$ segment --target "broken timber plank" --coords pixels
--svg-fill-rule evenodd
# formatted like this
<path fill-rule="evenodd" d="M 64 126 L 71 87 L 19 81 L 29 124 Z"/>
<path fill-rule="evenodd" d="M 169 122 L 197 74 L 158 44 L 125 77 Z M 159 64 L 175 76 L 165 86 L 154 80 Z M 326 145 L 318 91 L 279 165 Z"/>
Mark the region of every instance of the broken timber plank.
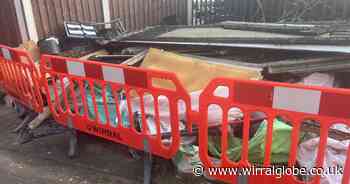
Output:
<path fill-rule="evenodd" d="M 122 63 L 121 63 L 122 65 L 135 66 L 140 63 L 144 59 L 148 52 L 148 49 L 144 51 L 125 61 Z"/>

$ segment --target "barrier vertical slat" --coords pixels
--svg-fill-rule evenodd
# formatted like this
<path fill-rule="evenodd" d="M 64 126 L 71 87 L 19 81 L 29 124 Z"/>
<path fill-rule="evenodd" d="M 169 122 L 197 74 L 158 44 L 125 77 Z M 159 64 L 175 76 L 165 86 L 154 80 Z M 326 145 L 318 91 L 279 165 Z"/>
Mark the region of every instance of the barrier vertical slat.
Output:
<path fill-rule="evenodd" d="M 144 133 L 145 133 L 149 131 L 147 127 L 147 123 L 145 111 L 144 96 L 144 95 L 142 92 L 139 96 L 140 100 L 141 117 L 142 131 Z"/>
<path fill-rule="evenodd" d="M 89 80 L 88 83 L 90 92 L 92 99 L 95 116 L 95 119 L 98 124 L 100 124 L 100 120 L 99 113 L 96 101 L 95 88 L 93 81 Z"/>
<path fill-rule="evenodd" d="M 157 141 L 160 142 L 161 142 L 161 133 L 160 122 L 159 111 L 159 107 L 158 100 L 159 96 L 157 95 L 155 99 L 154 97 L 154 103 L 155 111 L 156 117 L 155 115 L 155 120 L 157 123 L 156 122 L 157 136 Z"/>
<path fill-rule="evenodd" d="M 106 94 L 106 86 L 105 84 L 101 84 L 102 90 L 102 94 L 103 106 L 106 118 L 106 123 L 109 127 L 110 125 L 111 127 L 110 116 L 107 103 Z"/>
<path fill-rule="evenodd" d="M 119 95 L 118 97 L 117 92 L 118 88 L 114 85 L 112 85 L 112 92 L 114 97 L 116 112 L 118 120 L 118 128 L 121 128 L 122 126 L 122 120 L 123 122 L 120 106 L 117 104 L 120 104 Z"/>
<path fill-rule="evenodd" d="M 136 132 L 136 130 L 133 122 L 135 122 L 134 117 L 133 110 L 131 102 L 130 92 L 130 88 L 126 88 L 126 96 L 128 111 L 129 123 L 130 121 L 129 125 L 131 129 L 131 130 Z"/>
<path fill-rule="evenodd" d="M 74 110 L 76 113 L 79 113 L 79 111 L 76 93 L 75 94 L 75 90 L 73 86 L 74 85 L 69 85 L 69 89 L 71 94 L 71 99 L 72 97 Z M 73 84 L 74 82 L 75 81 L 71 78 L 69 77 L 67 78 L 70 84 Z"/>
<path fill-rule="evenodd" d="M 271 162 L 272 143 L 273 141 L 273 129 L 275 116 L 274 114 L 272 115 L 268 114 L 267 123 L 268 121 L 267 128 L 265 143 L 265 155 L 264 166 L 270 166 Z"/>
<path fill-rule="evenodd" d="M 242 154 L 241 160 L 245 162 L 244 164 L 246 165 L 248 161 L 249 158 L 248 157 L 249 142 L 250 126 L 250 111 L 246 111 L 245 115 L 244 113 L 243 126 L 243 136 L 242 147 L 242 151 L 241 156 Z"/>
<path fill-rule="evenodd" d="M 290 120 L 293 122 L 293 127 L 291 135 L 291 140 L 290 153 L 289 157 L 288 166 L 291 167 L 296 164 L 297 154 L 299 140 L 297 139 L 293 139 L 293 137 L 299 137 L 300 133 L 301 126 L 302 120 L 298 118 L 295 117 Z M 287 117 L 290 118 L 292 117 Z"/>
<path fill-rule="evenodd" d="M 227 143 L 228 137 L 228 120 L 227 116 L 228 112 L 227 109 L 222 109 L 223 114 L 222 115 L 222 127 L 221 132 L 222 134 L 220 140 L 221 138 L 221 152 L 222 156 L 221 161 L 225 164 L 229 161 L 226 150 L 228 149 L 228 141 Z"/>
<path fill-rule="evenodd" d="M 82 101 L 84 112 L 84 113 L 83 117 L 86 119 L 88 119 L 88 107 L 85 95 L 82 94 L 85 94 L 86 91 L 85 90 L 83 87 L 83 85 L 82 81 L 78 81 L 79 88 Z"/>
<path fill-rule="evenodd" d="M 347 153 L 347 157 L 344 169 L 343 179 L 342 180 L 342 184 L 348 184 L 350 181 L 350 144 L 349 144 Z"/>

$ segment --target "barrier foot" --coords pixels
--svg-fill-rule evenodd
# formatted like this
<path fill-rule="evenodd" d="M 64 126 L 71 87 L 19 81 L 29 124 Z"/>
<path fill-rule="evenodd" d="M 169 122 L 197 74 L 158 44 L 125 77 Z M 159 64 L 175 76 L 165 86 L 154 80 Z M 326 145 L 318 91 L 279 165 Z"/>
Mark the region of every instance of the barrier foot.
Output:
<path fill-rule="evenodd" d="M 20 130 L 17 138 L 16 143 L 21 144 L 25 144 L 32 141 L 33 139 L 33 133 L 26 127 Z"/>
<path fill-rule="evenodd" d="M 77 131 L 73 128 L 73 124 L 70 122 L 68 122 L 68 128 L 69 144 L 68 157 L 73 158 L 77 156 L 78 154 L 78 142 Z"/>
<path fill-rule="evenodd" d="M 35 118 L 36 114 L 35 112 L 29 112 L 29 113 L 24 119 L 20 125 L 15 128 L 12 132 L 18 134 L 17 138 L 16 139 L 16 143 L 19 144 L 24 144 L 29 142 L 33 140 L 33 131 L 32 133 L 28 127 L 28 124 Z"/>
<path fill-rule="evenodd" d="M 145 150 L 144 154 L 145 152 L 144 163 L 144 184 L 151 184 L 152 180 L 152 169 L 153 163 L 152 154 L 151 154 L 148 146 L 148 142 L 146 140 L 144 144 L 145 149 L 143 150 Z"/>
<path fill-rule="evenodd" d="M 142 155 L 139 154 L 138 151 L 134 150 L 136 149 L 129 148 L 128 151 L 132 159 L 137 160 L 141 160 L 142 159 Z"/>
<path fill-rule="evenodd" d="M 71 158 L 73 158 L 77 156 L 78 154 L 78 141 L 77 134 L 76 130 L 70 129 L 69 131 L 68 129 L 69 141 L 69 147 L 68 156 Z"/>
<path fill-rule="evenodd" d="M 19 118 L 24 118 L 28 112 L 28 109 L 19 103 L 15 101 L 14 104 L 15 104 L 14 107 L 17 113 Z"/>
<path fill-rule="evenodd" d="M 50 136 L 62 134 L 66 132 L 67 132 L 67 128 L 62 126 L 54 121 L 55 120 L 50 119 L 49 120 L 45 120 L 43 124 L 42 124 L 37 128 L 33 130 L 30 131 L 32 131 L 34 135 L 34 139 L 37 139 Z"/>
<path fill-rule="evenodd" d="M 12 132 L 13 133 L 18 133 L 23 129 L 27 128 L 28 124 L 36 117 L 37 113 L 33 112 L 29 112 L 29 113 L 24 119 L 20 125 L 15 128 Z"/>

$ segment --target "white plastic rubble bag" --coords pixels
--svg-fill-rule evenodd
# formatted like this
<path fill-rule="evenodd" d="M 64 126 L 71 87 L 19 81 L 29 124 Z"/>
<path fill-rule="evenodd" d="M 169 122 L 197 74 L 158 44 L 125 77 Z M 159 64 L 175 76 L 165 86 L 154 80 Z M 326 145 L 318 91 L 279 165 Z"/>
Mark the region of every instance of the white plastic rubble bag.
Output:
<path fill-rule="evenodd" d="M 325 155 L 323 168 L 330 168 L 334 170 L 337 166 L 338 167 L 343 169 L 347 158 L 347 154 L 349 146 L 350 140 L 340 141 L 331 138 L 327 138 L 327 146 L 325 151 Z M 299 146 L 297 158 L 299 165 L 308 169 L 309 170 L 315 167 L 316 160 L 318 152 L 319 142 L 320 144 L 320 138 L 318 137 L 306 141 L 300 144 Z M 321 177 L 321 184 L 342 184 L 342 175 L 328 174 Z M 349 128 L 348 130 L 344 124 L 344 126 L 340 125 L 338 125 L 331 127 L 338 130 L 349 133 Z M 307 176 L 312 178 L 314 176 Z"/>
<path fill-rule="evenodd" d="M 161 132 L 163 133 L 167 132 L 171 132 L 171 128 L 170 123 L 171 117 L 169 103 L 169 99 L 164 96 L 159 96 L 158 100 L 159 112 L 159 116 L 161 123 Z M 208 109 L 208 122 L 209 126 L 212 125 L 216 125 L 221 124 L 222 116 L 221 108 L 217 106 L 214 106 Z M 150 95 L 146 95 L 148 96 L 144 96 L 144 101 L 145 111 L 146 115 L 151 116 L 155 115 L 154 103 L 155 99 Z M 202 91 L 197 91 L 190 94 L 192 110 L 199 111 L 199 98 Z M 180 121 L 186 121 L 186 103 L 178 103 L 178 115 Z M 228 119 L 229 122 L 243 117 L 241 110 L 237 108 L 232 111 L 231 109 Z M 224 96 L 228 96 L 229 92 L 226 87 L 218 87 L 216 91 L 215 90 L 215 95 Z M 132 105 L 133 113 L 140 109 L 140 99 L 135 97 L 132 101 Z M 147 118 L 147 122 L 149 130 L 151 134 L 155 134 L 156 132 L 154 121 L 148 121 L 153 118 Z M 180 129 L 184 129 L 186 127 L 180 125 Z"/>

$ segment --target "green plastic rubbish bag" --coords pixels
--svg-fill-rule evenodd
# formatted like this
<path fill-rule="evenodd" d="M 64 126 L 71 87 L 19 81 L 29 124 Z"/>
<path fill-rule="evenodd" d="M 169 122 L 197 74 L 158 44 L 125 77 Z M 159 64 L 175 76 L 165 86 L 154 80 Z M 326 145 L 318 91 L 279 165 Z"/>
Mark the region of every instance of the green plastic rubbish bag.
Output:
<path fill-rule="evenodd" d="M 287 163 L 289 158 L 290 147 L 291 141 L 291 135 L 292 127 L 280 120 L 276 119 L 273 125 L 273 141 L 271 151 L 271 164 Z M 256 133 L 249 141 L 249 161 L 253 163 L 260 164 L 264 163 L 265 151 L 265 143 L 267 131 L 267 121 L 263 121 L 260 125 Z M 239 138 L 233 136 L 229 136 L 228 141 L 228 147 L 227 154 L 230 159 L 236 162 L 240 160 L 241 156 L 242 144 L 242 140 Z M 221 148 L 220 139 L 222 138 L 219 136 L 209 136 L 208 145 L 209 152 L 215 157 L 220 158 Z"/>
<path fill-rule="evenodd" d="M 174 156 L 172 160 L 175 165 L 177 169 L 180 173 L 185 173 L 189 174 L 193 173 L 193 168 L 196 166 L 201 165 L 201 163 L 199 155 L 199 148 L 198 146 L 194 144 L 197 139 L 196 137 L 188 136 L 184 136 L 183 138 L 182 136 L 182 141 L 178 151 L 176 155 Z"/>
<path fill-rule="evenodd" d="M 63 91 L 62 90 L 62 86 L 66 87 L 66 94 L 68 102 L 68 107 L 72 111 L 74 111 L 74 108 L 71 89 L 68 85 L 73 85 L 73 89 L 75 92 L 79 112 L 82 116 L 84 114 L 84 110 L 81 95 L 81 93 L 85 93 L 87 106 L 88 106 L 88 115 L 90 119 L 96 119 L 96 117 L 92 95 L 91 89 L 90 85 L 86 82 L 84 82 L 84 91 L 80 91 L 77 82 L 70 82 L 67 78 L 63 79 L 63 83 L 62 85 L 60 80 L 56 82 L 56 86 L 58 97 L 63 99 L 62 95 Z M 116 109 L 116 105 L 112 89 L 111 89 L 110 85 L 107 85 L 105 91 L 106 100 L 108 113 L 109 113 L 109 119 L 113 126 L 117 126 L 119 121 L 117 115 Z M 93 87 L 93 91 L 95 95 L 99 119 L 102 123 L 107 124 L 107 116 L 105 112 L 103 100 L 103 91 L 100 85 L 94 83 Z M 118 105 L 120 109 L 122 118 L 122 123 L 124 127 L 129 127 L 129 121 L 126 100 L 122 98 L 123 91 L 119 91 L 118 100 L 119 104 Z M 50 96 L 53 103 L 58 99 L 55 98 L 54 87 L 50 87 Z M 63 100 L 60 102 L 61 106 L 64 111 L 66 110 L 66 106 Z"/>
<path fill-rule="evenodd" d="M 173 161 L 178 170 L 183 173 L 192 173 L 193 169 L 193 167 L 201 164 L 201 162 L 199 156 L 199 150 L 198 146 L 194 145 L 181 145 L 177 154 L 174 156 Z"/>
<path fill-rule="evenodd" d="M 119 122 L 118 117 L 117 119 L 116 105 L 118 105 L 121 112 L 122 120 L 122 125 L 125 127 L 129 127 L 129 124 L 128 111 L 124 109 L 127 108 L 126 103 L 126 101 L 122 99 L 117 99 L 120 104 L 116 104 L 115 101 L 112 89 L 109 85 L 107 85 L 105 91 L 106 100 L 108 113 L 109 113 L 109 119 L 113 126 L 117 126 Z M 98 111 L 98 115 L 101 122 L 105 124 L 107 121 L 107 116 L 104 108 L 103 93 L 102 87 L 98 85 L 94 85 L 95 100 L 97 107 Z M 96 118 L 96 114 L 94 108 L 93 100 L 91 92 L 91 88 L 90 85 L 86 84 L 85 86 L 86 96 L 89 113 L 88 112 L 89 116 L 90 119 L 94 119 Z"/>

